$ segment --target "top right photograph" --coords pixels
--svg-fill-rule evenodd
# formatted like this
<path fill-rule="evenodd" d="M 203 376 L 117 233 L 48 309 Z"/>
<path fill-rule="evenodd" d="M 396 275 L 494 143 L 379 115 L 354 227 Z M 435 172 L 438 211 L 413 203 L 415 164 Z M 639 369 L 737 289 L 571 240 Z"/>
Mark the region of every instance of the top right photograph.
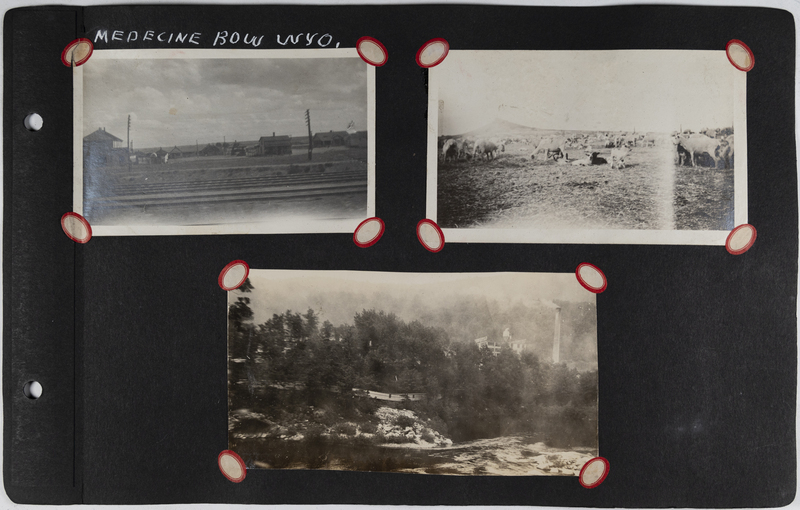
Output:
<path fill-rule="evenodd" d="M 689 50 L 540 51 L 506 50 L 452 50 L 441 64 L 429 70 L 427 217 L 440 225 L 448 242 L 500 242 L 723 245 L 732 228 L 747 221 L 746 73 L 733 66 L 723 51 Z"/>

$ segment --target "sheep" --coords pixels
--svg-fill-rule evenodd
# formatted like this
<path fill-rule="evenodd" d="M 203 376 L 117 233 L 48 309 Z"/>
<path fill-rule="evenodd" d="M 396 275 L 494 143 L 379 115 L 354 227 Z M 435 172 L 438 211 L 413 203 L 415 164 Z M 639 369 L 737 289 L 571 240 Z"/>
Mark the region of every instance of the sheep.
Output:
<path fill-rule="evenodd" d="M 457 142 L 453 139 L 449 139 L 444 142 L 442 149 L 442 158 L 443 162 L 447 161 L 448 156 L 457 158 L 458 154 Z"/>
<path fill-rule="evenodd" d="M 570 163 L 574 166 L 587 166 L 600 165 L 607 164 L 607 160 L 603 158 L 598 157 L 599 152 L 587 152 L 585 158 L 573 161 Z"/>
<path fill-rule="evenodd" d="M 612 149 L 611 154 L 611 168 L 614 168 L 615 163 L 619 169 L 623 168 L 625 165 L 624 161 L 630 152 L 630 150 L 626 147 L 618 148 Z"/>
<path fill-rule="evenodd" d="M 458 159 L 467 159 L 471 146 L 472 142 L 470 139 L 461 139 L 457 141 L 458 155 Z"/>
<path fill-rule="evenodd" d="M 472 156 L 474 160 L 477 156 L 486 156 L 486 160 L 494 159 L 496 151 L 504 152 L 505 148 L 504 144 L 500 143 L 500 148 L 492 142 L 482 139 L 478 139 L 475 143 Z"/>

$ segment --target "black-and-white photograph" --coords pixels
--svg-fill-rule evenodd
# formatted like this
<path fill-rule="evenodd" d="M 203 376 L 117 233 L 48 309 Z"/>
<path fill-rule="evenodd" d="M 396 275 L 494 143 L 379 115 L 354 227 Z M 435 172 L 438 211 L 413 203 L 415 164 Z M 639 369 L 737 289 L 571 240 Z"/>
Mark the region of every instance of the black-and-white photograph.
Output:
<path fill-rule="evenodd" d="M 448 475 L 577 476 L 586 462 L 598 454 L 598 392 L 597 313 L 595 294 L 585 291 L 572 273 L 419 273 L 264 270 L 252 270 L 242 287 L 228 293 L 228 342 L 229 448 L 240 455 L 248 468 L 353 470 Z"/>
<path fill-rule="evenodd" d="M 374 214 L 374 147 L 369 146 L 374 135 L 374 69 L 359 58 L 354 49 L 315 50 L 178 50 L 96 51 L 85 65 L 75 69 L 76 104 L 75 209 L 91 223 L 95 235 L 309 232 L 352 232 L 360 221 Z"/>
<path fill-rule="evenodd" d="M 746 222 L 746 175 L 745 74 L 730 63 L 724 51 L 455 51 L 451 51 L 442 64 L 430 70 L 428 174 L 428 214 L 445 232 L 448 241 L 621 242 L 668 244 L 724 244 L 726 234 L 736 225 Z M 734 157 L 734 135 L 740 155 Z"/>

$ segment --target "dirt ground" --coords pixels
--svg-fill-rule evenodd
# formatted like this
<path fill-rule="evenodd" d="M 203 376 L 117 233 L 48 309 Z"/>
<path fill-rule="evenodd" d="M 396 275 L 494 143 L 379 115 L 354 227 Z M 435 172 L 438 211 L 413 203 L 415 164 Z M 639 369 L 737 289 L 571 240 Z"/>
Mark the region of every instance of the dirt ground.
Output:
<path fill-rule="evenodd" d="M 618 229 L 687 230 L 729 230 L 733 227 L 734 169 L 682 166 L 676 164 L 673 157 L 675 149 L 671 144 L 653 147 L 634 147 L 626 158 L 624 169 L 611 168 L 610 164 L 587 166 L 574 166 L 550 159 L 544 162 L 541 153 L 535 161 L 529 156 L 534 149 L 524 144 L 511 143 L 493 160 L 466 160 L 438 162 L 437 223 L 444 228 Z M 566 150 L 570 159 L 583 158 L 585 150 L 574 149 Z M 610 160 L 610 149 L 592 149 L 600 152 L 599 157 Z"/>

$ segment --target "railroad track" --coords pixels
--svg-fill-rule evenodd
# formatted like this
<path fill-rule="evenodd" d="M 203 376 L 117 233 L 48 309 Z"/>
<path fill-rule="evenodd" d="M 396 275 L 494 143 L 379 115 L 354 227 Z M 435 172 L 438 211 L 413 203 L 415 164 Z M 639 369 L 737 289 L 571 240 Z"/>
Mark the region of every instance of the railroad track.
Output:
<path fill-rule="evenodd" d="M 128 184 L 115 186 L 107 196 L 96 198 L 91 201 L 93 207 L 110 208 L 145 206 L 164 206 L 261 200 L 309 198 L 352 193 L 367 193 L 367 172 L 363 169 L 323 173 L 305 173 L 293 175 L 216 179 L 197 181 L 162 183 L 146 183 Z"/>

